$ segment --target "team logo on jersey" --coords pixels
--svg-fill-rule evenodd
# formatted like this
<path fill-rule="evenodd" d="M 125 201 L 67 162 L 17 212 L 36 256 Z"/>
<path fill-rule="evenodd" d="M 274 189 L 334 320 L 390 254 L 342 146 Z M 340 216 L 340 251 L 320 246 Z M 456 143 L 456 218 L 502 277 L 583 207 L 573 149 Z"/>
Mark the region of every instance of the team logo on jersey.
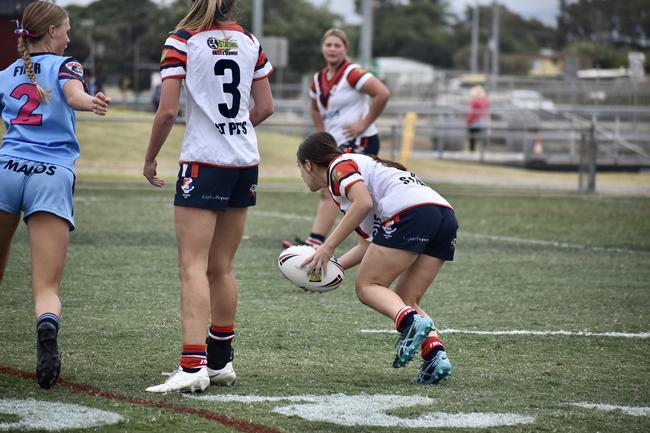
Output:
<path fill-rule="evenodd" d="M 82 77 L 83 75 L 83 68 L 81 64 L 77 62 L 73 61 L 72 61 L 65 63 L 65 68 L 66 68 L 71 72 L 78 76 Z"/>
<path fill-rule="evenodd" d="M 190 192 L 194 189 L 193 180 L 191 177 L 187 178 L 187 177 L 182 179 L 181 186 L 181 190 L 182 190 L 184 194 L 183 195 L 184 197 L 188 197 Z"/>
<path fill-rule="evenodd" d="M 238 44 L 237 41 L 232 39 L 232 36 L 228 36 L 223 39 L 219 39 L 212 37 L 208 38 L 207 44 L 212 50 L 212 55 L 237 55 Z"/>

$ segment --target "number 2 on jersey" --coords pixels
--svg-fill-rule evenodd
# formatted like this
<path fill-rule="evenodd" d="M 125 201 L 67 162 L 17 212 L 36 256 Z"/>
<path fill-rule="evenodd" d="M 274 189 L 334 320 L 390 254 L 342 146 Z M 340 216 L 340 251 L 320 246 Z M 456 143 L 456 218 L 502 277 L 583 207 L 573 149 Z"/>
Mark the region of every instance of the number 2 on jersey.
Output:
<path fill-rule="evenodd" d="M 25 96 L 27 96 L 27 101 L 22 105 L 16 118 L 11 120 L 11 125 L 21 125 L 42 126 L 42 114 L 33 114 L 40 104 L 40 96 L 36 85 L 24 83 L 18 86 L 9 95 L 15 99 L 20 100 Z"/>
<path fill-rule="evenodd" d="M 223 83 L 223 91 L 232 95 L 232 107 L 229 108 L 226 103 L 222 103 L 218 104 L 219 111 L 225 118 L 235 118 L 239 111 L 241 98 L 241 94 L 238 88 L 240 81 L 240 72 L 239 65 L 234 60 L 228 59 L 223 59 L 216 62 L 214 68 L 214 72 L 216 76 L 225 75 L 225 70 L 230 70 L 231 72 L 232 81 L 228 83 Z"/>

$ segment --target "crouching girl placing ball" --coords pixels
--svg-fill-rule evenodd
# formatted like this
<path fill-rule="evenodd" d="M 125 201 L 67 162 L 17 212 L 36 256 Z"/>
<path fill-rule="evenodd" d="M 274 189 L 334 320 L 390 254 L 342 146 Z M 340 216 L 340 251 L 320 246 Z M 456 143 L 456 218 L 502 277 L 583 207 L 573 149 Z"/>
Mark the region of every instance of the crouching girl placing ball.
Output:
<path fill-rule="evenodd" d="M 450 374 L 452 367 L 438 334 L 429 315 L 418 304 L 445 262 L 453 260 L 458 225 L 453 209 L 445 199 L 398 163 L 360 154 L 345 154 L 340 151 L 334 138 L 329 133 L 319 132 L 308 137 L 298 148 L 297 158 L 302 178 L 312 192 L 327 188 L 344 216 L 331 234 L 315 253 L 302 264 L 307 271 L 318 270 L 325 266 L 337 247 L 355 230 L 362 236 L 369 237 L 368 227 L 372 227 L 372 219 L 379 218 L 371 242 L 364 254 L 356 275 L 356 294 L 362 302 L 385 316 L 392 318 L 399 333 L 393 367 L 398 369 L 413 359 L 419 345 L 423 360 L 416 382 L 435 384 Z M 397 279 L 394 292 L 388 287 Z"/>

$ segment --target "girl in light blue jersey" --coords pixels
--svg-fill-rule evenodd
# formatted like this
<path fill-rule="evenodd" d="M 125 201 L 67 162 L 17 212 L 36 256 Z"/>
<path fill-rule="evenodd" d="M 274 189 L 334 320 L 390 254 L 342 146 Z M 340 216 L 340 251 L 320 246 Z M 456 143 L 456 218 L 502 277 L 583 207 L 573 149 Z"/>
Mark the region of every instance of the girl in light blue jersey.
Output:
<path fill-rule="evenodd" d="M 92 111 L 100 116 L 106 114 L 110 99 L 101 93 L 92 96 L 85 93 L 83 82 L 83 68 L 76 59 L 62 56 L 68 42 L 69 20 L 65 10 L 47 1 L 36 1 L 29 4 L 24 11 L 21 27 L 16 30 L 20 58 L 0 73 L 0 111 L 7 130 L 0 149 L 0 283 L 7 265 L 11 240 L 19 222 L 21 213 L 28 227 L 32 261 L 32 292 L 37 322 L 37 381 L 42 388 L 50 388 L 58 379 L 61 363 L 57 343 L 61 305 L 58 294 L 62 277 L 70 230 L 74 229 L 72 199 L 75 176 L 75 162 L 79 154 L 79 146 L 75 133 L 75 110 Z"/>

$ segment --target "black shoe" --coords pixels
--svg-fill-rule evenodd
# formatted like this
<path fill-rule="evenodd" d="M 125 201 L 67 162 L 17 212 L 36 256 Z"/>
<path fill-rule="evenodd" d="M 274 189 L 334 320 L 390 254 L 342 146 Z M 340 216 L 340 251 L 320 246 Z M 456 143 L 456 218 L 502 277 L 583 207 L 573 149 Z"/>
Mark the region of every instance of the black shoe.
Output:
<path fill-rule="evenodd" d="M 61 359 L 57 345 L 57 336 L 58 332 L 54 324 L 47 322 L 42 322 L 37 329 L 37 365 L 36 372 L 38 384 L 41 388 L 48 389 L 52 387 L 56 382 L 59 376 L 61 364 Z"/>

